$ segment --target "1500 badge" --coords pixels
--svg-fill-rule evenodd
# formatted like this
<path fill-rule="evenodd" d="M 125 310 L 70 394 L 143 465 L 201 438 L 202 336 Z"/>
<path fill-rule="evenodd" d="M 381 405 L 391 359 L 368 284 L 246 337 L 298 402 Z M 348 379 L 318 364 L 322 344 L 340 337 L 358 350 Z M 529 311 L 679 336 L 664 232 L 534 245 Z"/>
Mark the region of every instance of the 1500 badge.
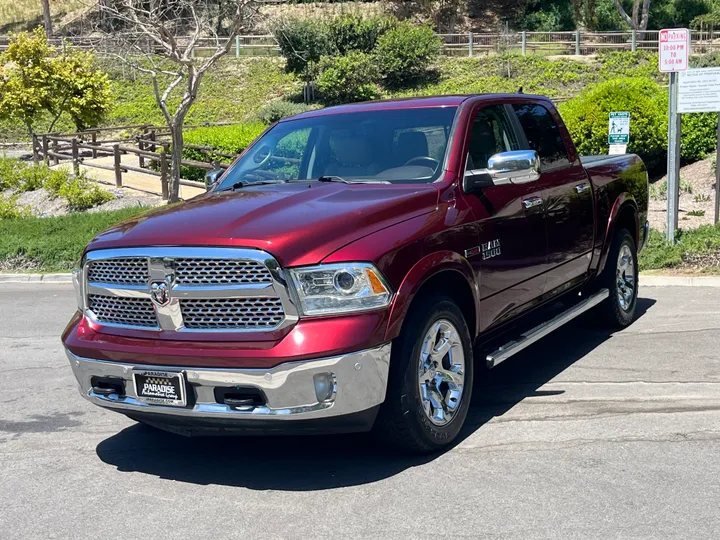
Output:
<path fill-rule="evenodd" d="M 495 257 L 499 256 L 501 253 L 501 248 L 500 241 L 497 239 L 484 243 L 480 246 L 469 249 L 465 251 L 465 256 L 468 258 L 475 256 L 482 253 L 482 259 L 485 260 Z"/>

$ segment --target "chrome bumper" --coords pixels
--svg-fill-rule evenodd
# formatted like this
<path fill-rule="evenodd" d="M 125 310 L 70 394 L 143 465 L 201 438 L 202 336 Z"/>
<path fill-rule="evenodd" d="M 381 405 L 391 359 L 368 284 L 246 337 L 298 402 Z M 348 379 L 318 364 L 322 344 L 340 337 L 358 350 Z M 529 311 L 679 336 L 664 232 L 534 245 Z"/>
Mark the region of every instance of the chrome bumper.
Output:
<path fill-rule="evenodd" d="M 184 368 L 155 365 L 137 365 L 104 361 L 76 356 L 66 349 L 66 353 L 78 383 L 81 395 L 98 406 L 130 414 L 140 413 L 202 419 L 273 420 L 314 420 L 352 414 L 370 409 L 384 402 L 388 377 L 391 345 L 388 343 L 376 348 L 328 358 L 286 363 L 271 369 L 228 369 Z M 135 368 L 143 370 L 182 371 L 185 376 L 188 395 L 193 397 L 186 408 L 147 404 L 137 400 L 132 375 Z M 216 401 L 215 387 L 226 389 L 230 387 L 252 388 L 262 391 L 266 402 L 261 406 L 234 408 Z M 125 390 L 124 394 L 99 395 L 95 393 L 91 382 L 94 377 L 123 379 Z M 313 375 L 331 373 L 335 383 L 334 391 L 328 399 L 319 402 L 315 389 Z"/>

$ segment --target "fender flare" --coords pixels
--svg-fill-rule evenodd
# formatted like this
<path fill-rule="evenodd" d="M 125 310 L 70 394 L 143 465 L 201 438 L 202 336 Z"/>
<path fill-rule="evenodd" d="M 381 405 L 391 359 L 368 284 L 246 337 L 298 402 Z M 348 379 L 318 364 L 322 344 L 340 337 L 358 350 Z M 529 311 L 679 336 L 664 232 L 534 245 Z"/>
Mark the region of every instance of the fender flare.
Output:
<path fill-rule="evenodd" d="M 639 212 L 635 198 L 628 192 L 622 192 L 616 199 L 611 210 L 606 227 L 605 239 L 602 249 L 598 267 L 598 275 L 604 271 L 611 244 L 614 236 L 617 224 L 618 216 L 628 207 L 632 208 L 635 221 L 635 235 L 639 240 Z"/>
<path fill-rule="evenodd" d="M 407 273 L 398 289 L 392 304 L 385 338 L 389 340 L 396 338 L 399 334 L 411 304 L 418 292 L 427 281 L 437 275 L 444 272 L 455 272 L 461 275 L 473 293 L 473 304 L 475 312 L 476 328 L 470 330 L 473 335 L 477 334 L 479 299 L 479 289 L 475 279 L 473 269 L 468 260 L 457 253 L 452 251 L 439 251 L 427 255 L 418 261 Z"/>

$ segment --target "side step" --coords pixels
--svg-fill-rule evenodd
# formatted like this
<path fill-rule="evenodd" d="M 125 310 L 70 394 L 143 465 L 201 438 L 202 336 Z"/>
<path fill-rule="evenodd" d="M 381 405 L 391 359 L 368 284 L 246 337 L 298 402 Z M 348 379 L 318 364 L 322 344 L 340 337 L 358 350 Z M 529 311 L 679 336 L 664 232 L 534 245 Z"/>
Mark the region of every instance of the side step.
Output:
<path fill-rule="evenodd" d="M 585 312 L 596 306 L 609 297 L 609 289 L 601 289 L 600 291 L 570 308 L 549 321 L 545 322 L 521 335 L 518 339 L 510 342 L 500 347 L 495 351 L 486 357 L 488 367 L 492 368 L 528 347 L 550 333 L 574 319 Z"/>

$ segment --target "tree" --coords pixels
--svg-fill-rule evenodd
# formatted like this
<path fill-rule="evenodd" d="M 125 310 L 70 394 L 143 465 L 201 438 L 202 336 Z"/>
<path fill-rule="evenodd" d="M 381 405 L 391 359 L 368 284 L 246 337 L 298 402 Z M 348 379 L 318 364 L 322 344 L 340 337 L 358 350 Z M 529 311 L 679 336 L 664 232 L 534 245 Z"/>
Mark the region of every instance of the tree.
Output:
<path fill-rule="evenodd" d="M 632 17 L 628 15 L 620 0 L 614 0 L 617 8 L 621 16 L 627 25 L 632 29 L 643 32 L 647 29 L 651 4 L 652 0 L 633 0 L 633 4 Z"/>
<path fill-rule="evenodd" d="M 152 78 L 155 100 L 162 113 L 171 134 L 172 146 L 169 185 L 169 202 L 179 201 L 179 194 L 182 154 L 184 147 L 183 128 L 188 112 L 195 101 L 204 75 L 229 51 L 237 34 L 246 27 L 259 12 L 254 0 L 225 0 L 222 5 L 234 7 L 226 19 L 227 9 L 219 10 L 217 3 L 188 0 L 165 0 L 156 2 L 144 0 L 119 0 L 99 4 L 99 9 L 104 18 L 110 19 L 113 26 L 122 25 L 124 30 L 105 35 L 111 42 L 111 54 Z M 194 55 L 195 49 L 201 42 L 207 55 Z M 117 52 L 118 44 L 121 52 Z"/>
<path fill-rule="evenodd" d="M 12 118 L 23 123 L 32 136 L 36 124 L 45 115 L 50 114 L 52 119 L 46 131 L 51 131 L 59 118 L 67 112 L 79 130 L 98 124 L 109 109 L 111 102 L 110 84 L 106 74 L 94 67 L 94 59 L 91 53 L 79 51 L 67 43 L 62 52 L 50 45 L 42 28 L 37 28 L 33 33 L 23 32 L 12 36 L 7 49 L 0 57 L 0 118 Z"/>
<path fill-rule="evenodd" d="M 52 22 L 51 17 L 49 0 L 42 0 L 43 14 L 44 26 L 46 35 L 49 39 L 52 35 Z"/>

